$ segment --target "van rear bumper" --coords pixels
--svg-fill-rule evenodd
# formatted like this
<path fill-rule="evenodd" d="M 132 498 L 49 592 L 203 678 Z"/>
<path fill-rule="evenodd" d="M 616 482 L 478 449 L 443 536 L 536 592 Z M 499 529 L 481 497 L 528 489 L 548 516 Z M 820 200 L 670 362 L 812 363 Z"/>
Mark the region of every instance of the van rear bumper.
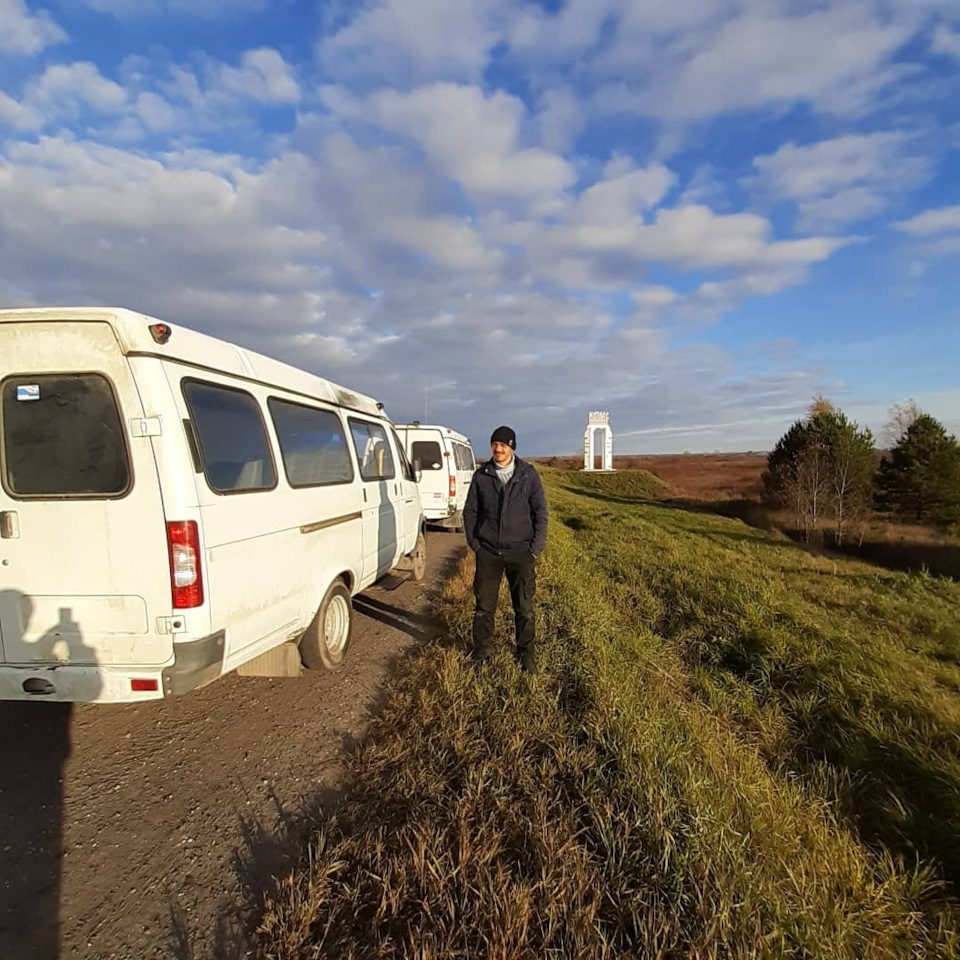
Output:
<path fill-rule="evenodd" d="M 166 667 L 126 667 L 64 664 L 0 665 L 0 700 L 29 700 L 61 702 L 132 702 L 157 699 L 187 693 L 221 676 L 225 641 L 224 630 L 199 640 L 173 644 L 174 661 Z M 156 681 L 157 690 L 133 690 L 132 681 Z"/>
<path fill-rule="evenodd" d="M 441 506 L 422 506 L 422 510 L 424 517 L 428 522 L 435 523 L 440 523 L 447 520 L 452 520 L 457 517 L 459 513 L 455 502 L 450 502 Z"/>
<path fill-rule="evenodd" d="M 163 690 L 164 696 L 174 696 L 186 693 L 217 679 L 222 672 L 225 643 L 225 631 L 221 630 L 202 639 L 188 642 L 174 643 L 175 662 L 162 671 Z"/>
<path fill-rule="evenodd" d="M 31 666 L 0 666 L 0 700 L 28 700 L 54 702 L 128 702 L 157 699 L 163 696 L 159 668 L 124 668 L 90 665 L 38 665 Z M 152 691 L 133 691 L 131 684 L 132 680 L 157 680 L 157 689 Z"/>

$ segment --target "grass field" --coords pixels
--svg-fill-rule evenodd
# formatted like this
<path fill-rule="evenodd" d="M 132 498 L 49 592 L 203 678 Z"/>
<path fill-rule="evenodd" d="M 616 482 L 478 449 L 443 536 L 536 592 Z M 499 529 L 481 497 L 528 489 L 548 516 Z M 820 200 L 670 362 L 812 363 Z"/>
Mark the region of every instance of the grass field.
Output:
<path fill-rule="evenodd" d="M 503 655 L 478 674 L 464 659 L 472 610 L 469 561 L 449 586 L 441 608 L 447 636 L 405 663 L 370 739 L 357 757 L 349 798 L 323 823 L 301 869 L 281 883 L 264 912 L 259 941 L 263 957 L 576 958 L 613 957 L 951 957 L 960 951 L 960 584 L 812 554 L 783 537 L 705 512 L 663 504 L 664 484 L 642 472 L 585 477 L 574 472 L 543 470 L 553 513 L 550 542 L 540 566 L 539 626 L 544 674 L 529 679 L 512 666 L 506 613 L 498 623 Z"/>

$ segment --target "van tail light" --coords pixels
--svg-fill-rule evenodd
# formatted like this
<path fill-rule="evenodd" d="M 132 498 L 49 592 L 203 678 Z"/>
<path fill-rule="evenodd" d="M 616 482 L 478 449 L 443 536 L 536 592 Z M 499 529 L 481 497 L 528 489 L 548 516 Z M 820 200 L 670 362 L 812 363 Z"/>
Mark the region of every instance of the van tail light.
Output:
<path fill-rule="evenodd" d="M 203 604 L 204 598 L 200 554 L 198 527 L 195 521 L 167 522 L 167 534 L 170 563 L 172 603 L 174 609 L 181 609 L 197 607 Z"/>
<path fill-rule="evenodd" d="M 450 475 L 449 480 L 449 495 L 450 499 L 455 499 L 457 492 L 457 483 L 455 475 Z"/>

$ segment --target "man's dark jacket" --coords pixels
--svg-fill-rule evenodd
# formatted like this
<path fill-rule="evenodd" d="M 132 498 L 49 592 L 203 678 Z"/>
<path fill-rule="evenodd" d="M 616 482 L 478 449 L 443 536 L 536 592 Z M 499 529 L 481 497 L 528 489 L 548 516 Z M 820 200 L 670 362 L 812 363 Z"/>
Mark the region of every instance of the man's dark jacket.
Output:
<path fill-rule="evenodd" d="M 474 552 L 482 548 L 502 556 L 522 550 L 526 550 L 538 557 L 546 545 L 548 517 L 547 502 L 541 479 L 533 467 L 516 456 L 514 473 L 506 485 L 502 484 L 492 461 L 480 466 L 475 472 L 463 511 L 464 525 L 467 542 Z"/>

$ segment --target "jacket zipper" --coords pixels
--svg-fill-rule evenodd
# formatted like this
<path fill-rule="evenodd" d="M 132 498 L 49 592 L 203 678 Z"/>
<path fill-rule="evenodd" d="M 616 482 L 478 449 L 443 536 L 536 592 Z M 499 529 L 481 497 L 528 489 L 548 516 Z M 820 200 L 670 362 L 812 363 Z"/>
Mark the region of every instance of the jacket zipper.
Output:
<path fill-rule="evenodd" d="M 494 471 L 493 476 L 494 481 L 500 486 L 500 504 L 498 528 L 498 551 L 502 551 L 502 535 L 504 511 L 506 507 L 509 494 L 508 489 L 510 483 L 502 484 Z M 517 475 L 516 467 L 514 473 L 510 480 L 515 480 Z"/>

